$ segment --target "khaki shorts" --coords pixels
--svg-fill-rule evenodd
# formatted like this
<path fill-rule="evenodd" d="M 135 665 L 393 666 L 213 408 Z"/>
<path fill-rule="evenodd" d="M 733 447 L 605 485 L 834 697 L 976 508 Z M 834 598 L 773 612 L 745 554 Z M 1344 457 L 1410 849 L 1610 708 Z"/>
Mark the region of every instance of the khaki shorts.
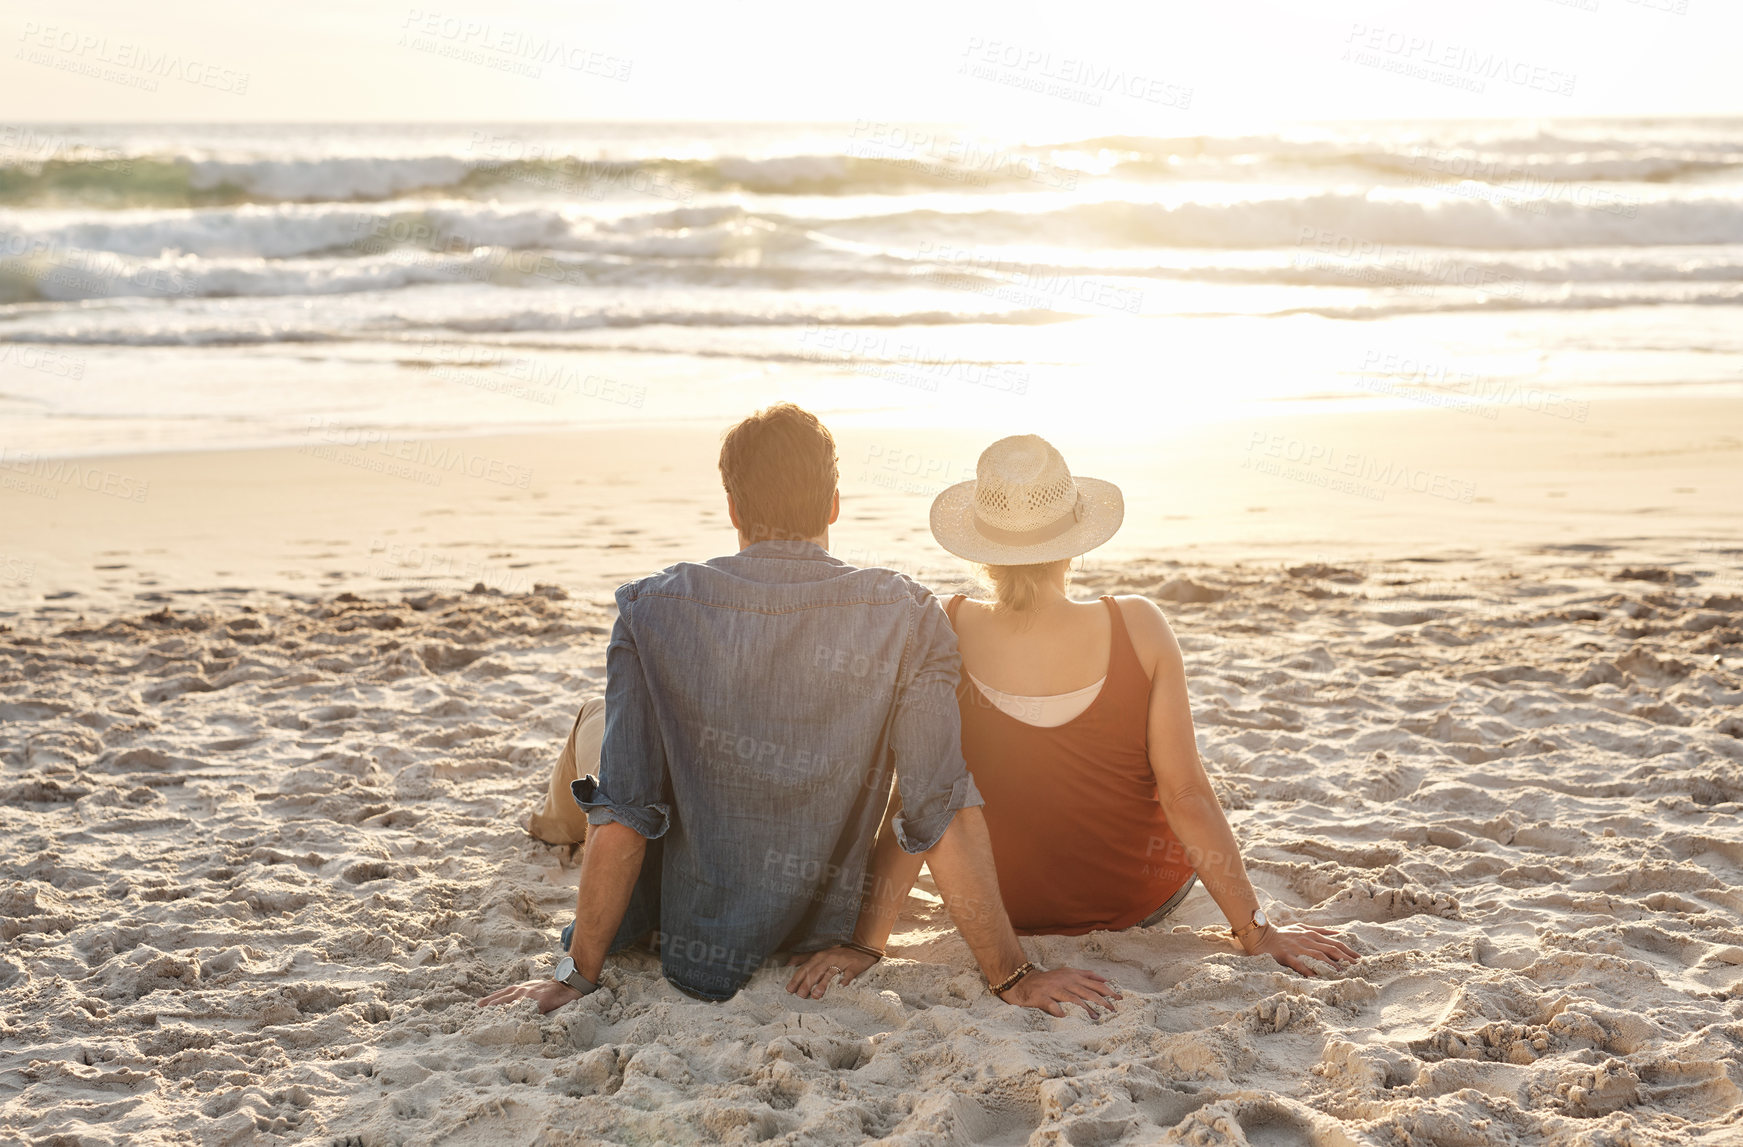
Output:
<path fill-rule="evenodd" d="M 551 844 L 571 844 L 584 842 L 587 831 L 587 814 L 576 802 L 569 785 L 579 777 L 597 771 L 604 730 L 605 706 L 603 697 L 594 697 L 583 703 L 549 780 L 547 791 L 542 807 L 533 813 L 527 828 L 534 837 Z"/>

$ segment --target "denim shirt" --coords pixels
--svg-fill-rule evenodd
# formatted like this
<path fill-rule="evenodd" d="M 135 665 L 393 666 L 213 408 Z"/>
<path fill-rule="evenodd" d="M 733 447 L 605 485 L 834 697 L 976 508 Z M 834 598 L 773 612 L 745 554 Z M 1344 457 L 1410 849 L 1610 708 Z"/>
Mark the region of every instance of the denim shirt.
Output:
<path fill-rule="evenodd" d="M 983 803 L 963 760 L 955 692 L 960 666 L 954 631 L 930 590 L 894 570 L 850 567 L 811 542 L 765 541 L 705 563 L 683 563 L 622 587 L 607 659 L 606 722 L 598 776 L 575 781 L 574 795 L 594 825 L 616 820 L 650 840 L 614 952 L 653 930 L 667 980 L 693 996 L 717 1001 L 733 997 L 771 952 L 819 950 L 850 937 L 857 921 L 870 852 L 895 780 L 903 804 L 893 829 L 904 850 L 920 853 L 936 844 L 959 809 Z"/>

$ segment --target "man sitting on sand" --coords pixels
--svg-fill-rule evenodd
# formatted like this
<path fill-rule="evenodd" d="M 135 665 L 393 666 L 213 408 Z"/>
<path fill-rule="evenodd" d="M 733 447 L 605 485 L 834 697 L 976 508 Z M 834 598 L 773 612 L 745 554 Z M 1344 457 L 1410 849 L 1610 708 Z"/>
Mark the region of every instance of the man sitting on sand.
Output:
<path fill-rule="evenodd" d="M 598 773 L 573 782 L 574 800 L 587 815 L 576 914 L 551 975 L 492 992 L 481 1005 L 531 998 L 546 1012 L 596 990 L 606 955 L 650 937 L 668 981 L 696 999 L 726 1001 L 778 949 L 803 954 L 852 943 L 868 862 L 895 781 L 902 805 L 887 827 L 903 851 L 924 855 L 953 920 L 995 993 L 1007 1002 L 1063 1015 L 1067 1003 L 1095 1012 L 1119 997 L 1100 975 L 1073 969 L 1040 970 L 1026 961 L 1000 898 L 980 796 L 962 757 L 955 691 L 960 663 L 952 627 L 929 590 L 893 570 L 852 568 L 827 554 L 829 527 L 840 516 L 834 438 L 812 414 L 784 403 L 751 416 L 727 432 L 719 463 L 739 552 L 703 563 L 682 563 L 621 588 L 610 646 Z M 549 805 L 533 827 L 562 840 L 563 809 Z"/>

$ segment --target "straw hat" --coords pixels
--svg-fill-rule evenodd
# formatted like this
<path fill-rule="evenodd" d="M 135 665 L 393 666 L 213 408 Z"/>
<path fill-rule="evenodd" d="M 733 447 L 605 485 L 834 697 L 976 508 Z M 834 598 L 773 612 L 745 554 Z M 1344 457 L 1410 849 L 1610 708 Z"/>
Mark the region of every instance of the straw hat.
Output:
<path fill-rule="evenodd" d="M 950 553 L 974 562 L 996 565 L 1038 564 L 1082 555 L 1104 543 L 1116 533 L 1123 519 L 1123 498 L 1117 486 L 1107 481 L 1073 476 L 1056 448 L 1037 435 L 1002 438 L 983 451 L 977 463 L 977 479 L 947 487 L 932 503 L 930 520 L 933 537 Z"/>

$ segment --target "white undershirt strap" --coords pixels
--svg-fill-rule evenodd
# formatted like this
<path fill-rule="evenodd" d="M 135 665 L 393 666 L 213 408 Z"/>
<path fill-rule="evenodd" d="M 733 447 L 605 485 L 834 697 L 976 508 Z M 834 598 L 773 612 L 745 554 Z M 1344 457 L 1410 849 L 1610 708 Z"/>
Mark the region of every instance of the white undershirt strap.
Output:
<path fill-rule="evenodd" d="M 1056 727 L 1067 723 L 1086 711 L 1096 698 L 1106 682 L 1106 677 L 1084 688 L 1063 694 L 1036 696 L 1007 693 L 988 686 L 973 674 L 969 672 L 970 679 L 995 707 L 1018 720 L 1035 727 Z"/>

